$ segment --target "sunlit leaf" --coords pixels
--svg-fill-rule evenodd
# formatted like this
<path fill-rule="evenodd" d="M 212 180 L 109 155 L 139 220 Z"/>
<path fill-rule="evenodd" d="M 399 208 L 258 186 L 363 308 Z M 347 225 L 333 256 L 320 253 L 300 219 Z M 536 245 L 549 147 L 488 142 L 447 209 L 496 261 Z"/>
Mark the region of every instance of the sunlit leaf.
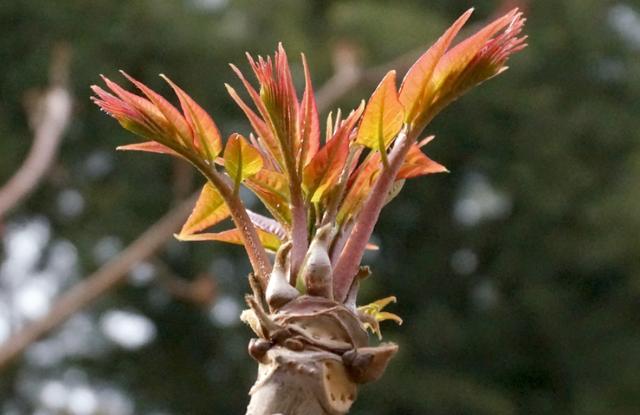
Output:
<path fill-rule="evenodd" d="M 389 71 L 380 83 L 372 95 L 365 109 L 359 129 L 356 142 L 374 150 L 384 152 L 383 157 L 385 161 L 386 149 L 400 130 L 402 126 L 404 117 L 404 109 L 398 98 L 396 87 L 396 75 L 395 71 Z"/>
<path fill-rule="evenodd" d="M 169 84 L 175 92 L 180 102 L 183 113 L 195 136 L 198 147 L 201 148 L 208 160 L 214 160 L 222 150 L 222 142 L 218 128 L 208 113 L 187 94 L 167 77 L 163 75 L 161 75 Z"/>
<path fill-rule="evenodd" d="M 318 152 L 304 170 L 303 175 L 303 186 L 308 195 L 308 198 L 314 203 L 319 202 L 328 188 L 334 185 L 344 167 L 349 151 L 349 139 L 355 125 L 362 113 L 363 109 L 363 104 L 358 109 L 351 114 L 338 129 L 335 135 Z"/>
<path fill-rule="evenodd" d="M 290 203 L 289 186 L 287 178 L 284 174 L 264 168 L 253 176 L 245 181 L 245 185 L 254 192 L 273 216 L 275 218 L 283 224 L 287 224 L 291 223 L 291 212 L 289 204 Z"/>
<path fill-rule="evenodd" d="M 138 81 L 123 71 L 120 72 L 141 91 L 147 96 L 147 97 L 164 116 L 170 125 L 175 130 L 177 137 L 174 137 L 187 147 L 191 147 L 193 138 L 191 129 L 184 117 L 176 108 L 163 97 L 144 84 Z"/>
<path fill-rule="evenodd" d="M 105 112 L 116 119 L 126 129 L 144 138 L 149 139 L 162 137 L 163 131 L 167 128 L 168 124 L 167 120 L 153 104 L 146 99 L 131 93 L 125 90 L 118 85 L 102 75 L 103 79 L 107 85 L 116 95 L 107 92 L 98 86 L 94 85 L 91 88 L 97 96 L 92 98 L 94 102 Z"/>
<path fill-rule="evenodd" d="M 182 240 L 198 232 L 208 228 L 222 221 L 230 216 L 230 211 L 219 192 L 210 183 L 206 183 L 191 214 L 182 228 L 177 238 Z"/>
<path fill-rule="evenodd" d="M 400 179 L 395 181 L 384 203 L 386 205 L 392 201 L 401 191 L 404 186 L 405 182 L 405 180 L 404 179 Z"/>
<path fill-rule="evenodd" d="M 234 88 L 227 84 L 224 84 L 229 94 L 239 107 L 242 109 L 257 135 L 265 142 L 267 149 L 275 163 L 280 167 L 284 165 L 278 143 L 276 142 L 270 129 L 266 122 L 257 115 L 238 95 Z M 242 76 L 243 82 L 247 81 Z M 247 88 L 252 88 L 249 84 Z"/>
<path fill-rule="evenodd" d="M 430 103 L 427 99 L 431 88 L 431 79 L 436 66 L 457 34 L 466 22 L 474 10 L 470 9 L 460 17 L 454 23 L 413 65 L 407 73 L 402 83 L 399 94 L 399 100 L 404 105 L 405 111 L 405 120 L 408 124 L 414 122 L 420 118 L 422 114 L 426 112 Z"/>
<path fill-rule="evenodd" d="M 300 134 L 302 153 L 300 157 L 301 166 L 304 167 L 316 154 L 320 145 L 320 128 L 318 111 L 310 74 L 306 59 L 303 53 L 302 59 L 305 77 L 305 88 L 300 106 Z"/>
<path fill-rule="evenodd" d="M 369 329 L 381 339 L 382 337 L 381 331 L 378 323 L 382 321 L 391 320 L 395 322 L 399 325 L 403 324 L 403 320 L 395 314 L 383 311 L 384 308 L 391 303 L 395 303 L 397 300 L 395 296 L 390 296 L 357 308 L 360 313 L 373 317 L 372 323 L 364 323 L 365 327 Z"/>
<path fill-rule="evenodd" d="M 243 245 L 241 233 L 237 228 L 215 233 L 202 233 L 184 236 L 180 238 L 183 241 L 216 241 L 229 243 L 239 245 Z M 261 229 L 257 229 L 258 236 L 263 247 L 268 250 L 275 252 L 280 246 L 282 242 L 277 236 Z"/>
<path fill-rule="evenodd" d="M 433 74 L 433 83 L 436 88 L 441 88 L 447 79 L 455 78 L 463 74 L 467 76 L 474 77 L 473 71 L 478 69 L 476 60 L 487 60 L 494 65 L 492 75 L 500 70 L 505 59 L 512 53 L 523 47 L 522 40 L 517 37 L 525 23 L 517 9 L 514 9 L 481 29 L 476 33 L 461 42 L 445 54 L 436 67 Z M 496 38 L 492 39 L 495 35 L 508 26 L 504 33 Z M 482 77 L 486 74 L 477 74 Z"/>
<path fill-rule="evenodd" d="M 396 180 L 412 178 L 428 174 L 448 172 L 447 168 L 432 160 L 421 151 L 419 145 L 414 144 L 409 151 L 409 152 L 396 177 Z"/>
<path fill-rule="evenodd" d="M 181 157 L 179 154 L 172 149 L 164 145 L 157 142 L 151 141 L 146 141 L 148 142 L 136 143 L 119 146 L 116 149 L 120 151 L 137 151 L 164 154 Z"/>
<path fill-rule="evenodd" d="M 258 151 L 249 144 L 245 138 L 238 134 L 232 134 L 229 138 L 224 151 L 224 157 L 225 169 L 234 182 L 236 191 L 243 180 L 254 175 L 261 170 L 263 163 L 262 157 Z"/>

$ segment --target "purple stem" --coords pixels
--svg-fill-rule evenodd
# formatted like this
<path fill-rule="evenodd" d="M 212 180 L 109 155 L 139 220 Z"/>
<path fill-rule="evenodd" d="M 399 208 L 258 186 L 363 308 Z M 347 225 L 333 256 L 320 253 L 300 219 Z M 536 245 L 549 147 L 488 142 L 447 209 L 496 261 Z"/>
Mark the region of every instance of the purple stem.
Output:
<path fill-rule="evenodd" d="M 366 202 L 357 219 L 350 237 L 333 271 L 334 287 L 334 298 L 341 303 L 345 298 L 354 278 L 358 271 L 362 257 L 389 192 L 393 185 L 396 176 L 414 140 L 408 136 L 405 128 L 399 134 L 389 156 L 389 167 L 385 168 L 374 185 Z"/>

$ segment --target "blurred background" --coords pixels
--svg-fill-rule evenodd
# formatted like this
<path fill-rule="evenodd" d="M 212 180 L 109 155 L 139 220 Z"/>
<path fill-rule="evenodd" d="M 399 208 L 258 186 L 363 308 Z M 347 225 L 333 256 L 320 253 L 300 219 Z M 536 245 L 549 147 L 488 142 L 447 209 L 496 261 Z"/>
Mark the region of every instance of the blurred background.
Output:
<path fill-rule="evenodd" d="M 0 4 L 0 187 L 20 170 L 23 176 L 36 175 L 24 197 L 0 214 L 0 414 L 9 415 L 243 414 L 256 368 L 245 352 L 250 333 L 238 320 L 249 267 L 241 248 L 209 243 L 179 243 L 169 237 L 177 222 L 134 246 L 130 271 L 118 254 L 203 183 L 188 167 L 164 157 L 114 152 L 114 147 L 134 139 L 89 102 L 90 85 L 99 82 L 99 73 L 118 79 L 122 68 L 165 94 L 170 92 L 156 75 L 165 72 L 213 114 L 224 133 L 249 131 L 246 121 L 225 93 L 223 83 L 239 84 L 226 64 L 231 61 L 248 70 L 243 53 L 270 54 L 281 40 L 287 47 L 297 83 L 301 84 L 300 51 L 307 53 L 316 89 L 323 89 L 324 104 L 349 109 L 370 94 L 388 64 L 403 68 L 469 6 L 477 7 L 472 23 L 483 23 L 498 11 L 519 4 L 528 14 L 529 47 L 510 61 L 512 69 L 453 104 L 427 128 L 438 137 L 427 149 L 429 155 L 447 166 L 452 173 L 413 180 L 384 212 L 374 235 L 382 250 L 364 259 L 375 270 L 360 299 L 365 302 L 393 294 L 400 300 L 388 310 L 403 316 L 404 326 L 383 325 L 384 338 L 402 346 L 382 381 L 363 388 L 352 414 L 639 414 L 640 402 L 640 3 L 636 0 L 537 0 L 533 1 L 465 0 L 308 0 L 137 0 L 6 0 Z M 63 107 L 70 91 L 71 109 L 46 125 L 43 99 L 56 91 Z M 35 322 L 59 317 L 45 337 L 35 342 L 22 330 Z M 81 281 L 81 288 L 62 310 L 55 300 Z M 26 351 L 7 364 L 7 348 L 20 340 Z M 135 257 L 147 249 L 144 261 Z"/>

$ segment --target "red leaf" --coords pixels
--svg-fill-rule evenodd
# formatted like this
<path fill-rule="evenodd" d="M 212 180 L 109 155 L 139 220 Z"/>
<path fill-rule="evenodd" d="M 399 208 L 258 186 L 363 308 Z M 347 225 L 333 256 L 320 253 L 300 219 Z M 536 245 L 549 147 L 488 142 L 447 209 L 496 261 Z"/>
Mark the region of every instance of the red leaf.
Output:
<path fill-rule="evenodd" d="M 146 141 L 148 142 L 136 143 L 127 145 L 119 146 L 115 149 L 122 151 L 137 151 L 154 153 L 171 155 L 173 156 L 182 157 L 179 153 L 164 145 L 157 142 L 151 141 Z"/>
<path fill-rule="evenodd" d="M 472 87 L 506 70 L 504 64 L 510 55 L 524 48 L 526 37 L 518 37 L 523 27 L 525 20 L 516 8 L 510 12 L 491 23 L 447 52 L 435 68 L 432 83 L 434 101 L 432 107 L 431 114 L 435 114 L 446 105 Z"/>
<path fill-rule="evenodd" d="M 180 102 L 182 110 L 190 127 L 194 133 L 196 140 L 195 144 L 204 151 L 205 157 L 209 160 L 214 160 L 222 150 L 222 143 L 220 134 L 217 126 L 208 113 L 187 94 L 167 77 L 164 75 L 160 75 L 174 90 Z"/>
<path fill-rule="evenodd" d="M 421 114 L 428 110 L 427 106 L 431 103 L 427 101 L 427 96 L 430 90 L 431 79 L 437 64 L 457 34 L 473 12 L 473 9 L 469 9 L 460 17 L 454 23 L 414 64 L 407 73 L 403 81 L 400 89 L 399 98 L 405 109 L 405 122 L 410 123 L 415 122 L 421 118 Z"/>
<path fill-rule="evenodd" d="M 380 153 L 370 153 L 363 163 L 351 175 L 346 195 L 341 205 L 337 218 L 338 222 L 342 223 L 349 218 L 355 216 L 360 209 L 371 189 L 381 169 L 381 164 Z"/>
<path fill-rule="evenodd" d="M 300 113 L 300 132 L 302 153 L 300 157 L 300 167 L 306 166 L 318 151 L 320 144 L 320 133 L 319 116 L 310 74 L 307 62 L 303 53 L 302 60 L 305 77 L 305 88 L 301 102 Z"/>
<path fill-rule="evenodd" d="M 263 141 L 266 145 L 267 149 L 270 153 L 271 159 L 275 161 L 277 165 L 281 168 L 283 167 L 283 163 L 279 145 L 275 140 L 269 126 L 253 111 L 249 107 L 238 95 L 234 88 L 227 84 L 225 85 L 229 94 L 236 103 L 242 110 L 251 124 L 256 133 Z"/>
<path fill-rule="evenodd" d="M 335 135 L 322 147 L 305 168 L 303 172 L 303 187 L 307 193 L 309 200 L 315 203 L 320 201 L 325 192 L 335 183 L 342 171 L 346 162 L 349 150 L 349 140 L 352 132 L 363 111 L 363 104 L 357 110 L 353 111 L 338 129 Z"/>
<path fill-rule="evenodd" d="M 163 97 L 142 83 L 127 74 L 123 71 L 120 71 L 123 75 L 139 89 L 140 89 L 162 114 L 173 128 L 177 135 L 176 139 L 186 147 L 193 147 L 193 134 L 190 127 L 181 113 L 170 103 Z"/>

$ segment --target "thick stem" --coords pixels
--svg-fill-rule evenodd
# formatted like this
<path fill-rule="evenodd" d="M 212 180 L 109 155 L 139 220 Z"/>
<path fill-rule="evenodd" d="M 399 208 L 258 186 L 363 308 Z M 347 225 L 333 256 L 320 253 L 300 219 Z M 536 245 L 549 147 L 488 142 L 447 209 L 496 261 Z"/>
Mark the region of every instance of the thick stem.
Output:
<path fill-rule="evenodd" d="M 276 346 L 268 352 L 260 366 L 257 380 L 250 392 L 251 399 L 247 409 L 246 415 L 271 415 L 275 414 L 292 415 L 336 415 L 345 414 L 355 398 L 356 385 L 346 378 L 346 372 L 340 359 L 328 353 L 318 352 L 305 352 L 295 353 L 281 347 Z M 333 385 L 327 382 L 327 378 L 331 379 L 334 372 L 329 373 L 326 369 L 326 365 L 341 367 L 341 372 L 345 377 L 337 376 Z"/>
<path fill-rule="evenodd" d="M 376 223 L 398 172 L 414 140 L 407 133 L 406 129 L 402 129 L 389 156 L 389 167 L 384 169 L 373 187 L 367 200 L 357 220 L 352 233 L 334 269 L 334 296 L 337 301 L 343 301 L 356 275 L 363 255 Z"/>
<path fill-rule="evenodd" d="M 375 381 L 381 377 L 388 363 L 398 350 L 396 344 L 383 344 L 373 347 L 368 347 L 368 338 L 359 315 L 341 304 L 326 298 L 306 295 L 297 297 L 268 314 L 259 300 L 252 296 L 246 296 L 248 310 L 243 311 L 241 319 L 248 324 L 258 337 L 251 340 L 248 349 L 249 353 L 259 364 L 258 378 L 250 392 L 251 400 L 246 415 L 342 415 L 348 412 L 357 395 L 357 385 Z"/>
<path fill-rule="evenodd" d="M 307 251 L 308 245 L 307 218 L 307 214 L 302 194 L 298 180 L 295 185 L 291 187 L 292 209 L 292 238 L 293 246 L 291 254 L 291 262 L 290 281 L 291 285 L 295 286 L 297 276 Z"/>

